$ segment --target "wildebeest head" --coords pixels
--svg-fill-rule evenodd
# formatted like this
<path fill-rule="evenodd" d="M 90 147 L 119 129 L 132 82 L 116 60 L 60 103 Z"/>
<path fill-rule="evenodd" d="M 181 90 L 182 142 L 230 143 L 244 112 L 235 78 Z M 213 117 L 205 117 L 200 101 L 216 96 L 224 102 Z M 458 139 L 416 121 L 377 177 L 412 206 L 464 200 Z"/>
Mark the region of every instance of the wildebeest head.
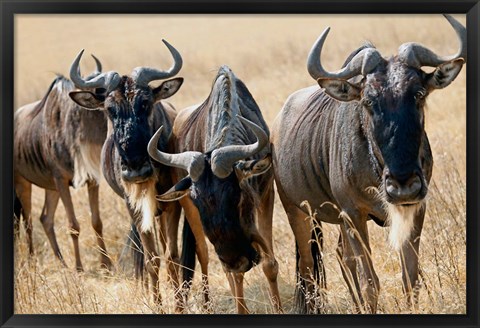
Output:
<path fill-rule="evenodd" d="M 457 21 L 450 16 L 445 16 L 454 29 L 460 41 L 460 49 L 456 55 L 441 57 L 418 43 L 406 43 L 400 46 L 398 55 L 387 60 L 372 46 L 364 47 L 347 62 L 341 70 L 332 73 L 324 70 L 319 59 L 329 28 L 325 30 L 313 46 L 308 58 L 308 72 L 331 97 L 344 102 L 357 101 L 365 114 L 363 123 L 368 131 L 367 137 L 370 147 L 382 170 L 381 192 L 387 202 L 396 205 L 409 205 L 419 203 L 427 195 L 427 184 L 422 167 L 422 140 L 424 140 L 424 107 L 426 97 L 434 90 L 446 87 L 456 78 L 466 60 L 466 29 Z M 424 66 L 435 67 L 434 71 L 428 74 L 420 68 Z M 361 77 L 361 82 L 348 80 L 355 77 Z"/>
<path fill-rule="evenodd" d="M 199 211 L 205 233 L 214 246 L 219 258 L 226 269 L 233 272 L 245 272 L 259 262 L 259 257 L 257 249 L 253 247 L 252 243 L 262 247 L 262 239 L 256 230 L 254 222 L 255 200 L 255 193 L 247 181 L 247 178 L 265 173 L 271 167 L 271 160 L 270 155 L 260 160 L 244 160 L 260 152 L 268 143 L 268 137 L 261 127 L 240 116 L 236 116 L 254 132 L 257 138 L 257 142 L 250 145 L 230 145 L 219 148 L 205 154 L 199 152 L 191 151 L 178 154 L 169 154 L 159 151 L 156 147 L 162 128 L 159 129 L 149 143 L 149 152 L 151 157 L 162 164 L 177 167 L 187 170 L 189 175 L 178 183 L 169 191 L 158 198 L 162 201 L 173 201 L 189 194 Z"/>
<path fill-rule="evenodd" d="M 81 79 L 79 65 L 83 50 L 79 54 L 71 66 L 70 76 L 75 85 L 81 89 L 85 89 L 94 87 L 103 89 L 106 93 L 102 94 L 86 91 L 75 91 L 70 93 L 71 98 L 80 105 L 88 109 L 101 109 L 106 111 L 109 119 L 115 145 L 120 156 L 121 168 L 121 178 L 128 183 L 141 183 L 149 179 L 153 174 L 153 168 L 147 152 L 147 145 L 154 131 L 151 123 L 154 104 L 162 99 L 168 98 L 177 92 L 183 82 L 183 78 L 177 78 L 166 81 L 156 88 L 151 88 L 148 83 L 155 80 L 166 79 L 175 75 L 179 72 L 182 66 L 182 59 L 177 50 L 166 41 L 162 40 L 168 48 L 174 59 L 174 65 L 167 71 L 161 71 L 153 68 L 143 67 L 136 67 L 130 76 L 121 76 L 116 72 L 109 72 L 101 74 L 91 79 Z"/>

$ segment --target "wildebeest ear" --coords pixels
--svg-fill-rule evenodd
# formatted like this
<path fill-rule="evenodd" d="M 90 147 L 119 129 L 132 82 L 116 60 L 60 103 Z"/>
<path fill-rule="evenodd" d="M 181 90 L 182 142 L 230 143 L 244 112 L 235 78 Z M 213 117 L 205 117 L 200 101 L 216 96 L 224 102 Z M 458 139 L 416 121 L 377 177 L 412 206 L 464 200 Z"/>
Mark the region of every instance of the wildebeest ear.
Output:
<path fill-rule="evenodd" d="M 159 100 L 168 98 L 175 94 L 180 88 L 183 83 L 184 79 L 182 77 L 178 77 L 170 80 L 165 81 L 159 86 L 153 90 L 154 98 L 155 96 L 155 101 L 159 101 Z"/>
<path fill-rule="evenodd" d="M 339 79 L 318 79 L 317 81 L 320 87 L 324 88 L 326 93 L 330 96 L 340 101 L 348 102 L 354 100 L 359 100 L 361 97 L 361 87 L 360 87 L 345 80 Z"/>
<path fill-rule="evenodd" d="M 238 179 L 240 180 L 265 173 L 270 169 L 272 161 L 270 154 L 259 160 L 239 161 L 235 167 L 235 171 Z"/>
<path fill-rule="evenodd" d="M 181 180 L 166 192 L 163 194 L 156 197 L 158 201 L 165 202 L 171 202 L 176 201 L 186 196 L 190 193 L 190 189 L 192 182 L 191 178 L 188 176 Z"/>
<path fill-rule="evenodd" d="M 104 96 L 95 94 L 89 91 L 73 91 L 69 93 L 70 98 L 76 103 L 81 106 L 88 109 L 103 109 L 103 105 L 105 98 Z"/>
<path fill-rule="evenodd" d="M 436 68 L 433 72 L 427 75 L 427 84 L 429 88 L 434 89 L 440 89 L 444 88 L 450 84 L 458 75 L 462 68 L 465 62 L 463 58 L 460 58 L 455 60 L 442 64 Z"/>

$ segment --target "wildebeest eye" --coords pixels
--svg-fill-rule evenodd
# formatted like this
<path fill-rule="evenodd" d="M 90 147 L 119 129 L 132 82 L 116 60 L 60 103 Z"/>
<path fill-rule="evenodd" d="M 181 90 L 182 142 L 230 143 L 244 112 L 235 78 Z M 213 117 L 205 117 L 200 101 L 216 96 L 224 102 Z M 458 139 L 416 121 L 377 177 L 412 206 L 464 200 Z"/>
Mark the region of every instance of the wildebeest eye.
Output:
<path fill-rule="evenodd" d="M 418 90 L 415 95 L 415 99 L 418 100 L 424 99 L 425 98 L 427 94 L 426 90 L 422 88 L 423 89 Z"/>
<path fill-rule="evenodd" d="M 136 107 L 140 110 L 146 110 L 148 107 L 149 102 L 148 98 L 142 98 L 137 101 L 137 105 L 134 107 Z"/>
<path fill-rule="evenodd" d="M 367 110 L 370 114 L 372 111 L 373 104 L 373 100 L 368 98 L 363 98 L 365 99 L 362 99 L 361 103 L 364 108 L 367 109 Z"/>
<path fill-rule="evenodd" d="M 106 88 L 100 87 L 101 88 L 96 88 L 95 90 L 95 94 L 100 95 L 105 95 L 107 90 Z"/>

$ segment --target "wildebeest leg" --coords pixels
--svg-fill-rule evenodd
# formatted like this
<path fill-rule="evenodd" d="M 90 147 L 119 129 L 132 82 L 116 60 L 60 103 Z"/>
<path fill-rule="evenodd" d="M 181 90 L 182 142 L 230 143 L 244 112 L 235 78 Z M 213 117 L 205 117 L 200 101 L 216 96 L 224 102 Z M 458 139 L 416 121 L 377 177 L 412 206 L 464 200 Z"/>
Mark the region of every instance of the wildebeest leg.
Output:
<path fill-rule="evenodd" d="M 234 297 L 237 309 L 237 314 L 248 314 L 249 312 L 244 299 L 243 286 L 243 273 L 241 273 L 241 278 L 239 273 L 234 273 L 229 271 L 223 266 L 222 266 L 227 278 L 230 288 L 233 297 Z"/>
<path fill-rule="evenodd" d="M 33 255 L 34 250 L 33 249 L 32 228 L 31 207 L 31 200 L 32 186 L 30 182 L 20 176 L 16 175 L 15 178 L 15 188 L 18 197 L 22 206 L 22 212 L 24 223 L 24 225 L 29 252 L 30 255 Z"/>
<path fill-rule="evenodd" d="M 57 208 L 60 195 L 57 191 L 53 190 L 45 190 L 45 200 L 44 204 L 40 218 L 43 228 L 49 240 L 51 246 L 55 255 L 65 267 L 67 266 L 60 251 L 58 243 L 56 237 L 54 227 L 54 216 Z"/>
<path fill-rule="evenodd" d="M 153 296 L 154 296 L 154 300 L 158 305 L 162 305 L 162 300 L 159 288 L 159 274 L 161 261 L 159 256 L 155 247 L 155 240 L 153 232 L 141 232 L 140 235 L 145 254 L 145 267 L 151 279 Z M 137 229 L 140 229 L 140 225 L 141 224 L 137 225 Z"/>
<path fill-rule="evenodd" d="M 94 181 L 88 181 L 88 190 L 89 202 L 91 213 L 92 226 L 96 233 L 97 243 L 99 247 L 101 260 L 101 266 L 111 271 L 112 267 L 112 263 L 108 255 L 107 251 L 103 237 L 103 227 L 102 222 L 100 217 L 99 204 L 99 185 Z"/>
<path fill-rule="evenodd" d="M 200 218 L 200 214 L 190 198 L 188 197 L 184 197 L 179 201 L 184 210 L 187 219 L 190 226 L 195 237 L 196 243 L 196 253 L 201 267 L 202 275 L 202 290 L 204 297 L 204 308 L 208 310 L 209 302 L 209 294 L 208 271 L 208 263 L 209 261 L 208 250 L 203 229 Z"/>
<path fill-rule="evenodd" d="M 346 232 L 345 235 L 353 251 L 355 258 L 358 262 L 357 268 L 361 270 L 360 274 L 359 274 L 361 285 L 362 294 L 365 300 L 365 305 L 366 310 L 372 313 L 376 313 L 379 289 L 379 280 L 374 270 L 371 255 L 371 249 L 370 249 L 366 216 L 362 216 L 357 213 L 353 214 L 355 215 L 343 213 L 342 214 L 344 220 L 343 224 Z"/>
<path fill-rule="evenodd" d="M 177 238 L 181 208 L 178 202 L 167 203 L 160 217 L 160 225 L 161 229 L 160 236 L 165 253 L 167 264 L 167 270 L 169 279 L 173 286 L 175 292 L 176 306 L 175 312 L 180 313 L 184 310 L 182 293 L 179 289 L 179 255 Z"/>
<path fill-rule="evenodd" d="M 130 216 L 134 219 L 137 230 L 140 232 L 140 238 L 142 243 L 144 254 L 145 268 L 149 275 L 151 279 L 152 285 L 152 290 L 154 298 L 155 303 L 159 305 L 162 303 L 161 296 L 159 289 L 159 273 L 161 261 L 158 253 L 155 246 L 155 237 L 153 231 L 147 232 L 143 232 L 141 228 L 142 222 L 141 223 L 142 217 L 132 209 L 127 199 L 126 202 L 127 206 Z"/>
<path fill-rule="evenodd" d="M 232 273 L 226 270 L 226 269 L 222 264 L 222 267 L 226 275 L 232 295 L 235 296 L 235 284 Z"/>
<path fill-rule="evenodd" d="M 309 241 L 311 237 L 311 231 L 312 227 L 309 220 L 305 220 L 306 216 L 303 212 L 293 206 L 286 208 L 286 209 L 289 222 L 295 237 L 299 257 L 298 264 L 298 272 L 300 276 L 300 286 L 297 284 L 296 291 L 296 302 L 297 312 L 302 313 L 314 313 L 314 302 L 312 298 L 314 295 L 313 268 L 314 262 Z M 301 290 L 304 286 L 305 290 Z"/>
<path fill-rule="evenodd" d="M 409 239 L 405 243 L 402 248 L 400 254 L 402 266 L 402 279 L 404 291 L 406 295 L 408 304 L 411 305 L 418 306 L 418 296 L 420 284 L 418 279 L 419 271 L 418 258 L 420 242 L 421 232 L 422 231 L 425 214 L 425 210 L 426 206 L 424 205 L 417 213 L 414 219 L 414 228 Z"/>
<path fill-rule="evenodd" d="M 162 249 L 166 256 L 167 248 L 167 224 L 165 214 L 163 211 L 158 217 L 158 212 L 156 218 L 160 224 L 159 227 L 159 239 Z"/>
<path fill-rule="evenodd" d="M 68 182 L 64 179 L 55 178 L 55 183 L 61 199 L 63 204 L 66 211 L 69 222 L 69 233 L 71 236 L 74 248 L 75 257 L 76 265 L 76 270 L 80 272 L 83 271 L 83 266 L 81 262 L 79 245 L 79 241 L 80 227 L 75 215 Z"/>
<path fill-rule="evenodd" d="M 235 287 L 235 294 L 234 294 L 237 306 L 237 313 L 240 314 L 248 314 L 249 312 L 245 302 L 244 295 L 243 281 L 244 279 L 244 273 L 232 273 Z"/>
<path fill-rule="evenodd" d="M 289 201 L 288 197 L 284 193 L 281 184 L 277 182 L 277 190 L 288 218 L 289 223 L 295 237 L 295 242 L 297 257 L 297 265 L 296 269 L 297 275 L 297 284 L 295 290 L 295 312 L 300 314 L 307 313 L 318 313 L 322 311 L 324 301 L 323 296 L 319 289 L 325 286 L 324 274 L 325 270 L 321 256 L 314 256 L 311 240 L 317 236 L 311 219 L 307 219 L 308 215 L 299 208 Z M 317 251 L 320 255 L 321 251 Z"/>
<path fill-rule="evenodd" d="M 277 280 L 278 272 L 278 263 L 274 257 L 272 237 L 272 224 L 273 216 L 274 196 L 273 183 L 262 199 L 258 211 L 258 224 L 259 232 L 266 244 L 267 248 L 265 251 L 265 257 L 262 265 L 263 271 L 268 281 L 270 289 L 270 295 L 272 303 L 276 312 L 279 313 L 283 312 L 280 297 Z"/>
<path fill-rule="evenodd" d="M 311 249 L 310 241 L 312 236 L 312 232 L 313 226 L 311 220 L 307 220 L 307 215 L 297 207 L 289 201 L 283 192 L 281 185 L 277 182 L 277 190 L 286 213 L 295 238 L 298 258 L 297 265 L 297 284 L 295 290 L 295 312 L 300 314 L 307 313 L 315 313 L 317 309 L 315 309 L 315 296 L 314 276 L 315 264 Z"/>
<path fill-rule="evenodd" d="M 344 278 L 346 282 L 350 292 L 351 296 L 354 301 L 356 309 L 355 308 L 356 312 L 360 313 L 363 300 L 358 279 L 357 270 L 357 265 L 353 251 L 350 245 L 346 236 L 346 232 L 345 228 L 342 224 L 337 248 L 338 261 Z"/>
<path fill-rule="evenodd" d="M 248 308 L 246 305 L 244 298 L 244 294 L 243 283 L 244 273 L 235 273 L 227 271 L 225 267 L 222 266 L 225 273 L 233 296 L 237 307 L 237 314 L 248 314 L 249 312 Z"/>

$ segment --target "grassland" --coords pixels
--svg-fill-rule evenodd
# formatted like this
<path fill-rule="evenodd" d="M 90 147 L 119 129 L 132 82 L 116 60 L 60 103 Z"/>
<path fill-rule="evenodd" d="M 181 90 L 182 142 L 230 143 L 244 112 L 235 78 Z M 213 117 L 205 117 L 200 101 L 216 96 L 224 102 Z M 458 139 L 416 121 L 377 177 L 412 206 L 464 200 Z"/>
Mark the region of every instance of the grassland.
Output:
<path fill-rule="evenodd" d="M 327 25 L 332 27 L 322 59 L 327 69 L 333 70 L 339 67 L 350 52 L 365 40 L 371 40 L 385 57 L 395 54 L 400 44 L 411 41 L 423 43 L 437 53 L 448 54 L 456 52 L 457 42 L 453 31 L 442 15 L 424 16 L 351 16 L 291 15 L 197 16 L 175 15 L 109 16 L 79 15 L 43 16 L 17 15 L 15 25 L 15 108 L 41 98 L 57 72 L 66 74 L 73 59 L 82 48 L 100 58 L 106 71 L 113 70 L 126 75 L 138 66 L 170 67 L 171 59 L 161 39 L 165 38 L 179 50 L 185 60 L 181 74 L 186 82 L 171 101 L 177 109 L 203 101 L 208 95 L 212 81 L 220 65 L 227 64 L 246 84 L 257 101 L 267 122 L 271 124 L 288 96 L 294 91 L 316 83 L 308 76 L 305 63 L 310 46 Z M 463 69 L 459 76 L 447 89 L 434 92 L 427 100 L 426 127 L 434 155 L 434 173 L 420 253 L 423 281 L 417 313 L 426 314 L 437 313 L 460 314 L 466 312 L 466 76 Z M 100 272 L 94 232 L 90 225 L 88 202 L 85 189 L 73 190 L 75 210 L 81 227 L 80 242 L 85 273 L 79 275 L 71 269 L 63 269 L 54 257 L 38 218 L 43 204 L 43 190 L 34 187 L 33 214 L 35 256 L 29 262 L 23 232 L 15 247 L 15 313 L 145 313 L 174 312 L 173 290 L 167 282 L 164 261 L 161 273 L 161 291 L 164 301 L 163 308 L 159 309 L 139 283 L 118 271 L 112 275 Z M 389 249 L 386 240 L 387 230 L 369 223 L 374 264 L 382 286 L 379 302 L 379 313 L 409 313 L 413 311 L 404 303 L 398 254 Z M 279 264 L 279 284 L 285 312 L 292 312 L 295 281 L 295 260 L 294 239 L 284 211 L 277 197 L 274 212 L 274 248 Z M 123 201 L 115 195 L 103 180 L 100 193 L 101 210 L 107 247 L 115 264 L 124 244 L 129 225 L 129 219 Z M 352 313 L 353 305 L 335 255 L 338 227 L 327 225 L 325 229 L 326 240 L 324 253 L 328 278 L 327 299 L 327 313 Z M 214 313 L 235 313 L 235 305 L 222 269 L 211 247 L 209 269 Z M 268 298 L 268 285 L 261 268 L 256 267 L 246 274 L 245 284 L 247 304 L 254 313 L 272 313 Z M 56 231 L 60 246 L 68 264 L 72 269 L 74 257 L 64 209 L 61 203 L 56 214 Z M 189 302 L 188 313 L 203 313 L 200 280 L 197 272 Z M 85 56 L 82 63 L 82 72 L 93 71 L 93 60 Z M 465 17 L 457 16 L 464 23 Z"/>

